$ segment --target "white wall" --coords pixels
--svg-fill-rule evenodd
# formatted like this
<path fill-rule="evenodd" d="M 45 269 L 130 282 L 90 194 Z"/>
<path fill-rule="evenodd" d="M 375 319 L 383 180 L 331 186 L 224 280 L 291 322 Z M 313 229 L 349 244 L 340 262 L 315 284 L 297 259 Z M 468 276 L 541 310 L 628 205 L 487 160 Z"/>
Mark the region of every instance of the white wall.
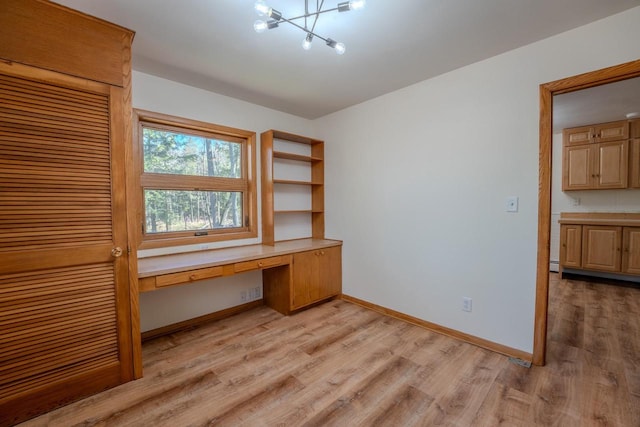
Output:
<path fill-rule="evenodd" d="M 259 133 L 269 129 L 277 129 L 313 137 L 311 121 L 210 92 L 134 71 L 132 84 L 133 94 L 133 107 L 252 131 L 257 133 L 257 154 L 260 154 Z M 262 285 L 261 272 L 249 272 L 225 278 L 221 278 L 140 294 L 141 330 L 146 331 L 241 304 L 240 291 Z M 139 251 L 139 257 L 195 249 L 195 247 L 175 247 L 158 250 Z M 208 244 L 209 248 L 259 243 L 260 238 L 214 244 Z M 258 160 L 256 176 L 260 177 L 260 164 Z M 258 178 L 258 199 L 260 208 L 260 183 Z"/>
<path fill-rule="evenodd" d="M 411 86 L 317 120 L 314 124 L 318 136 L 326 140 L 326 235 L 344 239 L 342 292 L 413 316 L 525 351 L 532 351 L 534 315 L 537 233 L 539 84 L 640 58 L 640 6 L 609 18 Z M 505 213 L 505 198 L 519 195 L 519 213 Z M 462 296 L 473 297 L 473 313 L 462 312 Z"/>
<path fill-rule="evenodd" d="M 559 225 L 556 221 L 561 212 L 640 212 L 640 189 L 599 190 L 562 192 L 562 133 L 553 134 L 553 157 L 554 161 L 552 165 L 552 212 L 555 218 L 551 225 L 555 232 L 552 232 L 551 259 L 559 260 Z"/>

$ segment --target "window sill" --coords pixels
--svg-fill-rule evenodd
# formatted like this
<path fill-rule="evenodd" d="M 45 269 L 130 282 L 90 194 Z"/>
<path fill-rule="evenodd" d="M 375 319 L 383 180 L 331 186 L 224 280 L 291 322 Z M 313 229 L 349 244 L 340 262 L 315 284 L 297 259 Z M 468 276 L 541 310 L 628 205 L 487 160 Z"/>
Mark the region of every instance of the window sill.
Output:
<path fill-rule="evenodd" d="M 199 236 L 184 236 L 169 238 L 165 238 L 149 239 L 142 241 L 138 247 L 138 250 L 165 248 L 176 246 L 187 246 L 200 245 L 209 243 L 258 238 L 258 234 L 256 230 L 250 230 L 248 231 L 242 231 L 234 233 L 224 233 Z"/>

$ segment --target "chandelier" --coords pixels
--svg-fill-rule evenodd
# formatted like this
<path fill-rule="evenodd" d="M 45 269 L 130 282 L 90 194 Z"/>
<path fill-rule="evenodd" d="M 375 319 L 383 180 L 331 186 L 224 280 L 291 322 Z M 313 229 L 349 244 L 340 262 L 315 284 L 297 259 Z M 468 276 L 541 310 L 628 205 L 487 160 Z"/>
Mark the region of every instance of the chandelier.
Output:
<path fill-rule="evenodd" d="M 336 11 L 343 12 L 360 9 L 364 7 L 366 0 L 360 0 L 346 1 L 338 3 L 336 7 L 323 10 L 324 0 L 316 0 L 316 4 L 315 11 L 309 9 L 309 1 L 305 0 L 305 14 L 290 18 L 284 17 L 281 12 L 269 7 L 264 0 L 256 0 L 254 8 L 258 15 L 266 18 L 255 21 L 254 26 L 255 31 L 259 33 L 276 28 L 282 23 L 288 23 L 304 31 L 306 35 L 302 42 L 302 47 L 306 50 L 310 50 L 314 37 L 324 41 L 326 45 L 334 49 L 336 53 L 340 55 L 344 54 L 346 49 L 344 44 L 327 37 L 323 37 L 314 32 L 320 14 Z"/>

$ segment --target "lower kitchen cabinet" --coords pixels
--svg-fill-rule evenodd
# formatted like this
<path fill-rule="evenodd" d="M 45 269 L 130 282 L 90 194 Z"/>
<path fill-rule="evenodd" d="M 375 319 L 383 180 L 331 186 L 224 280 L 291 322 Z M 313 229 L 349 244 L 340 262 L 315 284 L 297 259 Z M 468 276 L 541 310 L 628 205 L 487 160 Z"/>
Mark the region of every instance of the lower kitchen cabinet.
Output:
<path fill-rule="evenodd" d="M 624 273 L 631 274 L 640 275 L 640 227 L 625 227 L 623 230 L 623 244 L 622 269 Z"/>
<path fill-rule="evenodd" d="M 579 268 L 582 266 L 582 225 L 561 225 L 561 245 L 560 262 L 563 267 Z"/>
<path fill-rule="evenodd" d="M 640 275 L 640 214 L 634 213 L 618 213 L 614 214 L 600 213 L 562 213 L 560 221 L 560 264 L 561 270 L 567 268 L 606 272 L 629 275 Z"/>
<path fill-rule="evenodd" d="M 619 272 L 621 268 L 621 257 L 622 227 L 614 226 L 584 225 L 583 228 L 582 251 L 582 267 L 586 269 L 613 272 Z"/>

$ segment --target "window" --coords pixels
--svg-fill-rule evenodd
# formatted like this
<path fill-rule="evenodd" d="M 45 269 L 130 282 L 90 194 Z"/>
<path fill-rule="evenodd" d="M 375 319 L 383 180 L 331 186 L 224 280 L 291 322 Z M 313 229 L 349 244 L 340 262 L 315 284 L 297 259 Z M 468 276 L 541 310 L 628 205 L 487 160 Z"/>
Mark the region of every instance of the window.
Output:
<path fill-rule="evenodd" d="M 140 248 L 147 248 L 256 237 L 257 233 L 257 206 L 255 186 L 255 133 L 162 114 L 136 110 L 137 149 L 136 154 L 140 172 L 140 211 L 142 237 Z"/>

